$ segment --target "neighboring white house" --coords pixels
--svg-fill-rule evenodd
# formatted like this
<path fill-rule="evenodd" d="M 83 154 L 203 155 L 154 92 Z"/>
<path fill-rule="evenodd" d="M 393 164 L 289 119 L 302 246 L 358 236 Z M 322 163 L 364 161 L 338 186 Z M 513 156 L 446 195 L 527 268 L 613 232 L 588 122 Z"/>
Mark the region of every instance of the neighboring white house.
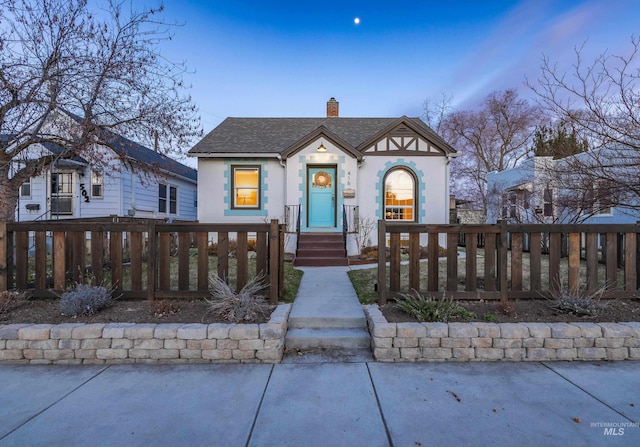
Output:
<path fill-rule="evenodd" d="M 197 219 L 201 222 L 263 222 L 273 218 L 283 220 L 286 208 L 299 210 L 300 232 L 339 232 L 343 231 L 344 217 L 357 207 L 360 222 L 375 222 L 379 219 L 436 224 L 449 223 L 449 164 L 456 151 L 418 118 L 339 118 L 337 101 L 332 97 L 327 104 L 327 116 L 323 118 L 227 118 L 189 151 L 190 156 L 197 157 L 199 174 L 198 193 L 200 200 Z M 357 244 L 353 238 L 347 242 L 348 254 L 358 253 Z M 291 252 L 296 240 L 290 238 L 286 251 Z"/>
<path fill-rule="evenodd" d="M 197 216 L 197 171 L 164 155 L 118 135 L 112 134 L 111 147 L 102 146 L 98 148 L 103 159 L 108 160 L 109 170 L 105 172 L 91 169 L 90 163 L 81 157 L 56 161 L 38 177 L 33 177 L 21 187 L 16 215 L 16 221 L 123 216 L 147 218 L 160 218 L 180 220 L 195 220 Z M 53 144 L 45 143 L 31 149 L 33 154 L 61 154 L 62 148 Z"/>
<path fill-rule="evenodd" d="M 598 184 L 579 172 L 585 168 L 572 170 L 572 166 L 578 166 L 574 161 L 580 161 L 579 166 L 589 166 L 591 162 L 595 169 L 597 159 L 597 169 L 607 169 L 610 176 L 617 169 L 624 169 L 624 161 L 615 162 L 620 159 L 621 149 L 604 148 L 556 160 L 551 157 L 535 157 L 525 160 L 516 167 L 498 172 L 492 172 L 487 175 L 487 187 L 489 202 L 487 213 L 487 223 L 494 223 L 501 218 L 511 222 L 536 223 L 606 223 L 610 224 L 635 223 L 640 219 L 640 213 L 636 209 L 614 205 L 609 188 L 600 188 Z M 603 159 L 610 160 L 603 164 Z"/>

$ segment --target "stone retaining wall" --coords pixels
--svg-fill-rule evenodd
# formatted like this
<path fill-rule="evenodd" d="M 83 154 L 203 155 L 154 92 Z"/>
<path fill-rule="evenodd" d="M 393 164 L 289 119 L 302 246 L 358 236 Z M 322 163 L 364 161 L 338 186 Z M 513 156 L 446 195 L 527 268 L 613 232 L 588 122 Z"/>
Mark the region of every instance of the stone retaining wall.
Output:
<path fill-rule="evenodd" d="M 284 341 L 291 304 L 282 304 L 275 309 L 267 323 L 261 324 L 147 324 L 118 323 L 100 324 L 66 324 L 52 325 L 46 324 L 0 325 L 0 363 L 65 364 L 175 363 L 279 363 L 283 357 Z"/>
<path fill-rule="evenodd" d="M 585 361 L 604 360 L 640 360 L 640 323 L 635 322 L 625 323 L 466 323 L 389 323 L 376 305 L 365 306 L 374 357 L 377 361 L 387 362 L 442 361 L 517 361 L 581 360 Z"/>

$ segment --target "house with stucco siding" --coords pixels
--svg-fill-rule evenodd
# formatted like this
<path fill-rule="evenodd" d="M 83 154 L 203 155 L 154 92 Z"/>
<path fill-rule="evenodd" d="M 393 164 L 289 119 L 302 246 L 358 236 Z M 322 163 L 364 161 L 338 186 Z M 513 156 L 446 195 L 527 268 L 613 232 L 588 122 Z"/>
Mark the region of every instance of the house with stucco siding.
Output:
<path fill-rule="evenodd" d="M 296 227 L 299 235 L 320 234 L 322 238 L 369 221 L 376 224 L 378 219 L 429 224 L 449 223 L 449 163 L 458 153 L 421 120 L 404 116 L 396 118 L 361 118 L 339 117 L 339 103 L 332 97 L 327 103 L 327 116 L 318 118 L 227 118 L 200 141 L 189 151 L 189 155 L 198 159 L 198 221 L 203 222 L 241 222 L 252 223 L 278 219 Z M 359 253 L 361 243 L 353 232 L 347 232 L 346 249 L 349 255 Z M 287 239 L 286 251 L 293 252 L 298 243 L 295 236 Z"/>

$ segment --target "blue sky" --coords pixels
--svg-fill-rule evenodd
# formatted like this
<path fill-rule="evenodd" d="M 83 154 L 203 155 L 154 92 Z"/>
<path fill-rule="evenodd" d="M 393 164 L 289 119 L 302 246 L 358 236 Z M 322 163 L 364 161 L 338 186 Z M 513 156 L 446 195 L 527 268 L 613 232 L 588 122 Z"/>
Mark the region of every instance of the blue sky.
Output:
<path fill-rule="evenodd" d="M 590 61 L 605 50 L 615 54 L 629 51 L 631 34 L 640 34 L 640 4 L 635 0 L 557 1 L 552 0 L 420 1 L 323 1 L 165 0 L 165 19 L 184 23 L 175 32 L 175 39 L 162 45 L 162 52 L 171 60 L 184 61 L 194 73 L 185 77 L 192 86 L 191 94 L 200 108 L 204 130 L 208 132 L 226 117 L 324 117 L 326 100 L 334 96 L 340 103 L 340 116 L 375 117 L 420 116 L 425 98 L 438 98 L 443 92 L 452 96 L 456 108 L 472 108 L 481 99 L 494 90 L 517 88 L 523 96 L 531 96 L 523 82 L 526 77 L 538 77 L 541 57 L 544 53 L 566 70 L 574 60 L 573 49 L 586 41 L 585 54 Z"/>

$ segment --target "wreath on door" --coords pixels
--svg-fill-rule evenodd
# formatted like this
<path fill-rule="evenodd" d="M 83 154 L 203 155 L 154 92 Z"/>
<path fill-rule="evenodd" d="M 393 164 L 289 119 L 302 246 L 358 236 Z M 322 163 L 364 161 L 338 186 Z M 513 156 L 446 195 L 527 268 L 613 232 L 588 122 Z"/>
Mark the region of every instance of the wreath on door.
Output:
<path fill-rule="evenodd" d="M 331 178 L 330 174 L 324 171 L 320 171 L 315 174 L 314 182 L 315 186 L 322 188 L 326 188 L 331 187 Z"/>

